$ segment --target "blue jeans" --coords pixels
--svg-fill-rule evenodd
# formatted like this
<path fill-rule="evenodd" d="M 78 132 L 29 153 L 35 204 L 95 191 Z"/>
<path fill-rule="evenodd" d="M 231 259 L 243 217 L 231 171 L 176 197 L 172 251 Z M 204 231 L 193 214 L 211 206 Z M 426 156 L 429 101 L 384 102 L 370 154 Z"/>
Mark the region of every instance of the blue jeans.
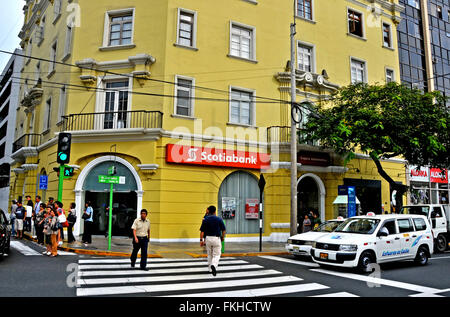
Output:
<path fill-rule="evenodd" d="M 133 249 L 130 260 L 133 267 L 136 262 L 138 252 L 141 251 L 141 256 L 140 267 L 145 270 L 147 263 L 147 252 L 149 240 L 147 237 L 138 237 L 138 243 L 135 242 L 134 237 L 133 240 Z"/>
<path fill-rule="evenodd" d="M 12 228 L 11 234 L 14 236 L 16 235 L 15 225 L 15 221 L 16 217 L 13 217 L 10 219 Z"/>

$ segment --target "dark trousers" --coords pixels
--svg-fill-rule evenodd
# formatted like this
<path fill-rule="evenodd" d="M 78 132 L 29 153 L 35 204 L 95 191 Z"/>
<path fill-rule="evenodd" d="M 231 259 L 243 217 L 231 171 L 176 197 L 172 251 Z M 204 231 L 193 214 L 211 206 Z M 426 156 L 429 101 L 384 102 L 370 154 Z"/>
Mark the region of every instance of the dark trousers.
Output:
<path fill-rule="evenodd" d="M 36 225 L 35 227 L 36 231 L 37 239 L 39 244 L 44 244 L 44 239 L 43 226 Z"/>
<path fill-rule="evenodd" d="M 76 241 L 76 240 L 73 234 L 73 229 L 74 223 L 69 223 L 68 230 L 67 228 L 68 238 L 68 243 L 72 243 L 72 242 Z"/>
<path fill-rule="evenodd" d="M 134 237 L 133 240 L 133 250 L 130 259 L 133 266 L 135 265 L 137 257 L 139 250 L 141 251 L 141 256 L 140 267 L 142 268 L 146 268 L 147 262 L 147 252 L 149 240 L 147 237 L 138 237 L 138 243 L 135 242 Z"/>
<path fill-rule="evenodd" d="M 31 217 L 26 217 L 24 221 L 24 231 L 31 232 Z"/>
<path fill-rule="evenodd" d="M 82 242 L 87 243 L 92 243 L 92 228 L 93 222 L 89 221 L 84 221 L 84 231 L 82 239 Z"/>
<path fill-rule="evenodd" d="M 64 230 L 62 226 L 59 230 L 60 230 L 60 240 L 63 241 L 64 239 Z"/>

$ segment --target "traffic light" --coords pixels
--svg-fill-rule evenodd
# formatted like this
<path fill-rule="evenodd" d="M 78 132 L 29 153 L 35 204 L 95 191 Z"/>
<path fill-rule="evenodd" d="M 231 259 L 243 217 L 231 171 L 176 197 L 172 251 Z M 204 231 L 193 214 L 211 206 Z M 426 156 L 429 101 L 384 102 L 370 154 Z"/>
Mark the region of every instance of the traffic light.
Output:
<path fill-rule="evenodd" d="M 57 162 L 62 165 L 65 164 L 69 163 L 70 159 L 71 139 L 71 134 L 69 133 L 60 133 L 59 136 L 58 141 Z"/>
<path fill-rule="evenodd" d="M 74 167 L 65 166 L 64 169 L 64 177 L 72 177 L 74 174 Z"/>

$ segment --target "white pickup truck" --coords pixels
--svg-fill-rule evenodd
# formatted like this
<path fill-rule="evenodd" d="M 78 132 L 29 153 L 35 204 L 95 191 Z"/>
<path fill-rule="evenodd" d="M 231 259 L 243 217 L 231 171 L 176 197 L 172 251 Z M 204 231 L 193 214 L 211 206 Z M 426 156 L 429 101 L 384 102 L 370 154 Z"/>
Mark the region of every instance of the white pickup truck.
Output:
<path fill-rule="evenodd" d="M 402 207 L 401 213 L 406 214 L 411 214 L 422 215 L 426 216 L 432 227 L 432 229 L 436 251 L 443 252 L 449 247 L 450 235 L 450 205 L 432 204 L 422 204 L 418 205 L 408 205 Z"/>

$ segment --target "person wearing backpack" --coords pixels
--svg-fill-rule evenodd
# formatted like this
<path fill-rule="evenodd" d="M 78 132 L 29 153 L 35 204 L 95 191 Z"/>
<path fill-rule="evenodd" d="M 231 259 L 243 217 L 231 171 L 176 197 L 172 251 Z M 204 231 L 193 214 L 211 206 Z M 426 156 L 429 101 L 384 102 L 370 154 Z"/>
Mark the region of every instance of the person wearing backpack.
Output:
<path fill-rule="evenodd" d="M 76 240 L 73 234 L 73 228 L 77 218 L 76 213 L 76 205 L 73 201 L 70 205 L 70 210 L 68 214 L 67 220 L 69 225 L 68 228 L 68 243 L 72 243 L 76 241 Z"/>

